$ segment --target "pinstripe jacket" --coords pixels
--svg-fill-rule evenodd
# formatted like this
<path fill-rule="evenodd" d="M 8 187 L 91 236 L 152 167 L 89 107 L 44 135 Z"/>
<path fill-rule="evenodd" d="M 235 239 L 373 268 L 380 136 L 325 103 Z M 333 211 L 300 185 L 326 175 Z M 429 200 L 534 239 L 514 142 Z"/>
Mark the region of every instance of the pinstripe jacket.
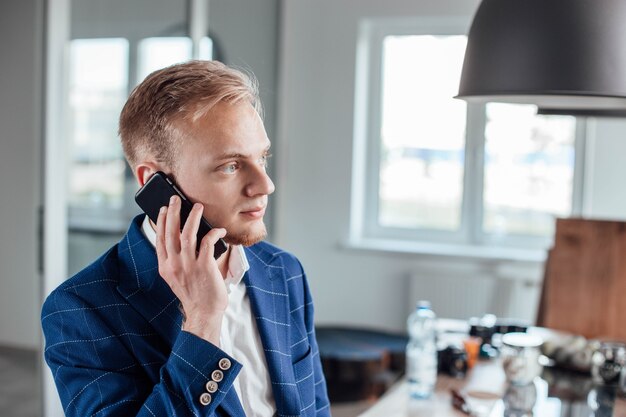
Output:
<path fill-rule="evenodd" d="M 181 329 L 181 315 L 178 301 L 158 272 L 155 250 L 141 232 L 142 216 L 136 216 L 123 239 L 95 262 L 54 290 L 44 303 L 41 320 L 45 338 L 45 358 L 51 370 L 67 416 L 245 416 L 243 409 L 232 384 L 243 365 L 216 346 Z M 331 416 L 313 325 L 313 306 L 306 278 L 301 265 L 295 257 L 263 241 L 246 249 L 250 269 L 243 278 L 245 283 L 267 360 L 278 416 Z"/>

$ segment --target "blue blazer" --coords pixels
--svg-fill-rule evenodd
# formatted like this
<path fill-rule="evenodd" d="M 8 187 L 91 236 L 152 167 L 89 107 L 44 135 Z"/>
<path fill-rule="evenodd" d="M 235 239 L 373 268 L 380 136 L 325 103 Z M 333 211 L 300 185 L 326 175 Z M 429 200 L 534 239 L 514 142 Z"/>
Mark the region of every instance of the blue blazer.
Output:
<path fill-rule="evenodd" d="M 44 303 L 41 318 L 45 341 L 45 358 L 52 372 L 66 415 L 79 417 L 94 416 L 245 416 L 244 411 L 232 383 L 243 365 L 216 346 L 181 329 L 182 317 L 177 299 L 165 281 L 159 276 L 155 250 L 141 231 L 142 214 L 133 220 L 125 237 L 95 262 L 54 290 Z M 330 416 L 329 403 L 313 325 L 313 304 L 302 266 L 295 257 L 263 241 L 245 249 L 250 268 L 243 278 L 245 283 L 267 360 L 278 416 Z M 207 391 L 207 382 L 213 379 L 214 370 L 221 370 L 223 375 L 207 406 L 200 403 L 200 396 Z"/>

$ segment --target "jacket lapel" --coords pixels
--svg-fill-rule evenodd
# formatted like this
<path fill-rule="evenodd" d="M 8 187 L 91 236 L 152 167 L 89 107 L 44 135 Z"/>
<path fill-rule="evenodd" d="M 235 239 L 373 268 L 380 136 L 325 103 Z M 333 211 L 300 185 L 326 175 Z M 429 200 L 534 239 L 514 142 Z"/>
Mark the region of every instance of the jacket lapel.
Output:
<path fill-rule="evenodd" d="M 246 248 L 246 253 L 250 267 L 244 278 L 247 291 L 262 343 L 272 383 L 272 389 L 278 413 L 282 415 L 300 416 L 300 400 L 293 371 L 290 354 L 291 350 L 289 332 L 290 321 L 289 300 L 285 273 L 281 261 L 273 262 L 273 258 L 257 246 Z"/>
<path fill-rule="evenodd" d="M 155 249 L 141 231 L 141 226 L 144 216 L 140 215 L 133 220 L 127 233 L 118 246 L 118 263 L 120 284 L 117 289 L 124 297 L 151 325 L 167 343 L 171 347 L 180 332 L 182 320 L 182 315 L 179 309 L 179 302 L 167 284 L 160 276 L 158 272 L 158 264 Z"/>

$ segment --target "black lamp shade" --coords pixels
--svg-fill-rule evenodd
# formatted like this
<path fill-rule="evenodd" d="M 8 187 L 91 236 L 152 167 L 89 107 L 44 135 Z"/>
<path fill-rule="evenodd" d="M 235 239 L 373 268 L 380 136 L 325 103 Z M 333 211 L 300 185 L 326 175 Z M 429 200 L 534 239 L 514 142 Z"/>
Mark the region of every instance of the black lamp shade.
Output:
<path fill-rule="evenodd" d="M 546 110 L 559 109 L 563 112 L 570 110 L 626 110 L 626 0 L 483 0 L 476 13 L 469 33 L 458 97 L 468 101 L 488 102 L 488 101 L 535 104 Z"/>

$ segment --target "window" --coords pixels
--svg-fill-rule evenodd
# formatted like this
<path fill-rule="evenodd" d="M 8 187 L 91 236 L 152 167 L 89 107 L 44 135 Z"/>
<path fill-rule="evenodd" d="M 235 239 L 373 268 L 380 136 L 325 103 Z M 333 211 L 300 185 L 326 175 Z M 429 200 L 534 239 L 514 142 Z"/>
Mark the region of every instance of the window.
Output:
<path fill-rule="evenodd" d="M 466 106 L 464 102 L 452 99 L 458 84 L 458 74 L 466 42 L 465 36 L 425 36 L 386 36 L 383 41 L 382 95 L 380 139 L 379 198 L 378 222 L 382 227 L 425 228 L 453 231 L 460 227 L 462 203 Z"/>
<path fill-rule="evenodd" d="M 122 156 L 121 146 L 116 134 L 118 117 L 128 92 L 128 67 L 129 45 L 127 40 L 122 38 L 108 38 L 104 39 L 78 39 L 71 42 L 70 48 L 69 95 L 69 120 L 70 154 L 69 179 L 69 203 L 73 219 L 83 219 L 90 215 L 95 218 L 109 217 L 111 213 L 120 212 L 123 206 L 123 192 L 125 163 Z"/>
<path fill-rule="evenodd" d="M 352 238 L 359 241 L 429 242 L 477 247 L 545 248 L 552 240 L 555 216 L 567 216 L 580 210 L 581 182 L 581 157 L 584 126 L 572 116 L 537 116 L 535 106 L 490 103 L 486 105 L 469 104 L 456 99 L 466 43 L 466 22 L 437 20 L 393 21 L 366 21 L 362 27 L 357 68 L 357 96 Z"/>

